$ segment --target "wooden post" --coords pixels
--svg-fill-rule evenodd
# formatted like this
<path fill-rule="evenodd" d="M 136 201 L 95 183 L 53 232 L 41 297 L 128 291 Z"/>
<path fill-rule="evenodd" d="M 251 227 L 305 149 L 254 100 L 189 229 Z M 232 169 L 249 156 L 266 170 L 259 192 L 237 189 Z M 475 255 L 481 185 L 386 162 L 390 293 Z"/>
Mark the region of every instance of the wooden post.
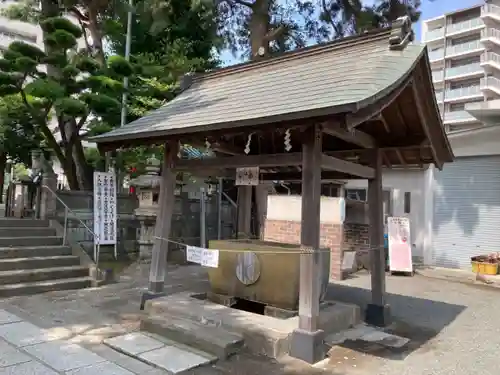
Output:
<path fill-rule="evenodd" d="M 379 149 L 374 149 L 372 158 L 375 174 L 374 178 L 368 181 L 368 198 L 369 220 L 370 226 L 369 230 L 370 236 L 370 262 L 372 299 L 366 310 L 366 319 L 367 323 L 379 326 L 385 326 L 389 324 L 390 318 L 390 307 L 386 304 L 385 271 L 386 266 L 384 244 L 384 228 L 383 205 L 382 168 L 382 153 Z"/>
<path fill-rule="evenodd" d="M 251 222 L 252 200 L 252 193 L 253 191 L 252 186 L 238 186 L 238 194 L 237 201 L 238 209 L 237 207 L 238 217 L 238 235 L 242 235 L 247 237 L 251 237 Z"/>
<path fill-rule="evenodd" d="M 303 137 L 302 197 L 301 240 L 301 248 L 311 250 L 311 254 L 301 254 L 300 265 L 300 288 L 299 311 L 299 328 L 293 332 L 290 350 L 290 355 L 310 363 L 315 363 L 324 358 L 323 340 L 324 332 L 318 329 L 320 293 L 320 274 L 321 270 L 319 249 L 320 245 L 320 218 L 321 184 L 322 133 L 320 127 L 316 125 L 304 131 Z"/>
<path fill-rule="evenodd" d="M 174 192 L 176 180 L 176 175 L 173 168 L 178 151 L 178 144 L 175 142 L 165 144 L 165 149 L 162 170 L 162 178 L 159 197 L 159 209 L 156 222 L 154 236 L 165 239 L 169 239 L 173 211 L 175 200 Z M 168 241 L 155 238 L 152 253 L 148 290 L 142 297 L 141 304 L 141 310 L 143 310 L 146 301 L 163 295 L 167 263 Z"/>

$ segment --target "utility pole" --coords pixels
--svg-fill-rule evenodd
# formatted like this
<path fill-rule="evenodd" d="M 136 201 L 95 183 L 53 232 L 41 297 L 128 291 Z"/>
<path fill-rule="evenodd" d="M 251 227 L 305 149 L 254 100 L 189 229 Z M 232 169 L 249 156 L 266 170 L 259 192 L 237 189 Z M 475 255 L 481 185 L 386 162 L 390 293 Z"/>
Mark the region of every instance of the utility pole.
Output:
<path fill-rule="evenodd" d="M 125 50 L 125 58 L 128 62 L 130 59 L 131 40 L 132 34 L 132 18 L 133 4 L 133 0 L 129 0 L 129 7 L 127 21 L 127 28 Z M 125 92 L 122 95 L 122 100 L 121 121 L 120 126 L 124 126 L 126 122 L 127 108 L 127 103 L 126 105 L 127 97 L 127 93 L 129 81 L 128 77 L 124 77 L 123 84 Z"/>

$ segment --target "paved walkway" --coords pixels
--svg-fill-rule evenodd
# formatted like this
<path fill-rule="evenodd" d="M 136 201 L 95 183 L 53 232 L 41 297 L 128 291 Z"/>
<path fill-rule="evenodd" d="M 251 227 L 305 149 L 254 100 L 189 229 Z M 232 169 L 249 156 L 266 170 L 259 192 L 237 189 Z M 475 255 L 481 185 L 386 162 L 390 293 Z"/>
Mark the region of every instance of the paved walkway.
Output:
<path fill-rule="evenodd" d="M 0 375 L 57 375 L 61 374 L 70 375 L 93 375 L 97 374 L 116 375 L 134 375 L 134 373 L 77 344 L 72 343 L 64 338 L 64 333 L 40 328 L 4 310 L 0 310 Z"/>
<path fill-rule="evenodd" d="M 197 375 L 313 375 L 317 374 L 354 375 L 380 374 L 395 375 L 496 375 L 499 361 L 500 339 L 500 320 L 497 313 L 500 309 L 500 290 L 489 286 L 459 283 L 416 275 L 412 277 L 388 276 L 387 281 L 388 299 L 397 322 L 392 329 L 394 333 L 411 339 L 409 346 L 402 350 L 391 350 L 374 345 L 347 343 L 332 349 L 330 360 L 322 364 L 324 369 L 313 369 L 297 361 L 286 358 L 278 362 L 244 352 L 226 361 L 192 371 Z M 41 295 L 17 297 L 0 301 L 0 307 L 21 319 L 44 329 L 50 329 L 51 340 L 30 345 L 53 346 L 59 342 L 58 350 L 76 344 L 83 349 L 73 349 L 93 363 L 85 362 L 87 367 L 111 362 L 135 374 L 148 375 L 166 374 L 153 369 L 116 352 L 102 343 L 106 338 L 137 331 L 140 315 L 138 306 L 141 293 L 147 284 L 148 265 L 134 265 L 127 270 L 119 283 L 96 289 L 54 292 Z M 198 266 L 168 267 L 166 289 L 169 294 L 187 290 L 201 292 L 207 289 L 206 272 Z M 370 277 L 360 272 L 351 279 L 331 286 L 329 293 L 331 298 L 363 305 L 369 301 Z M 48 367 L 57 374 L 64 374 L 41 357 L 41 351 L 29 352 L 24 349 L 26 342 L 11 342 L 0 336 L 1 342 L 0 353 L 7 349 L 28 356 L 18 365 L 31 362 Z M 1 375 L 10 373 L 4 371 L 6 365 L 0 361 Z M 37 337 L 34 328 L 24 337 Z M 3 356 L 12 361 L 15 355 Z M 45 375 L 31 371 L 30 375 Z M 14 375 L 24 375 L 19 371 Z M 103 375 L 112 373 L 101 371 Z"/>

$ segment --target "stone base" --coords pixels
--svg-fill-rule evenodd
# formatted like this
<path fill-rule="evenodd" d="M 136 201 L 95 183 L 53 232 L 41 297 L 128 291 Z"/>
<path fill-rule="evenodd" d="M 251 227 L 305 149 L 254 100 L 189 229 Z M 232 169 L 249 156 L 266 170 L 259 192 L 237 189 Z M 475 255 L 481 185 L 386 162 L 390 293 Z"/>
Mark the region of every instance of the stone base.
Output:
<path fill-rule="evenodd" d="M 207 292 L 206 297 L 206 299 L 210 301 L 227 307 L 231 307 L 232 306 L 237 302 L 235 297 L 233 296 L 224 295 L 216 293 L 211 292 Z"/>
<path fill-rule="evenodd" d="M 268 305 L 266 305 L 264 309 L 264 315 L 280 319 L 287 319 L 292 318 L 298 315 L 298 311 L 294 310 L 288 310 Z"/>
<path fill-rule="evenodd" d="M 368 304 L 366 308 L 366 312 L 365 319 L 366 323 L 372 325 L 380 327 L 385 327 L 391 324 L 392 318 L 391 320 L 390 306 L 387 304 L 382 306 L 373 304 Z"/>
<path fill-rule="evenodd" d="M 301 329 L 295 329 L 292 334 L 290 345 L 290 356 L 304 361 L 311 364 L 317 363 L 325 358 L 325 351 L 324 340 L 325 336 L 324 331 L 320 330 L 313 332 L 306 331 Z"/>
<path fill-rule="evenodd" d="M 221 327 L 230 332 L 241 334 L 245 341 L 245 346 L 252 352 L 265 355 L 272 358 L 277 358 L 290 352 L 292 334 L 298 327 L 298 316 L 287 319 L 281 319 L 239 310 L 203 299 L 199 296 L 193 297 L 188 291 L 154 299 L 146 303 L 146 310 L 149 315 L 168 320 L 174 318 L 188 319 L 217 327 Z M 360 323 L 360 308 L 356 305 L 330 301 L 329 304 L 323 304 L 319 315 L 319 329 L 328 334 L 339 332 Z"/>
<path fill-rule="evenodd" d="M 151 300 L 165 296 L 165 294 L 164 292 L 160 293 L 155 293 L 148 291 L 147 291 L 143 293 L 141 297 L 140 310 L 144 310 L 147 301 Z"/>

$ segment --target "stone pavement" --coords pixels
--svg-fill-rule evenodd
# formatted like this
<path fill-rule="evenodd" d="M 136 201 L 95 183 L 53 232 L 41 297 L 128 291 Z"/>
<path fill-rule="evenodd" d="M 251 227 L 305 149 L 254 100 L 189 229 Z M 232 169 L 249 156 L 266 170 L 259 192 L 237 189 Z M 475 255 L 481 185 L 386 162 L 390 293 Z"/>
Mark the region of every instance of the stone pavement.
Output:
<path fill-rule="evenodd" d="M 500 319 L 496 316 L 500 308 L 500 290 L 487 285 L 465 284 L 416 275 L 412 277 L 388 276 L 387 281 L 388 298 L 396 321 L 390 332 L 412 340 L 402 349 L 388 349 L 376 344 L 346 341 L 330 350 L 331 358 L 323 363 L 320 368 L 313 368 L 289 358 L 274 361 L 245 352 L 236 355 L 228 360 L 195 369 L 189 374 L 200 375 L 313 375 L 319 374 L 352 375 L 380 374 L 391 375 L 498 375 L 500 340 Z M 41 295 L 17 297 L 0 301 L 0 307 L 37 326 L 49 329 L 54 340 L 62 339 L 87 349 L 106 360 L 137 374 L 158 375 L 166 372 L 154 372 L 144 364 L 113 350 L 101 342 L 107 338 L 138 331 L 140 295 L 147 284 L 148 265 L 135 264 L 125 271 L 119 283 L 98 289 L 52 292 Z M 199 265 L 168 268 L 166 286 L 167 293 L 175 293 L 186 290 L 202 292 L 207 290 L 207 279 L 205 271 Z M 329 298 L 364 305 L 370 300 L 370 276 L 361 271 L 348 280 L 332 284 L 329 289 Z M 11 350 L 15 350 L 14 344 L 6 343 Z M 31 358 L 33 354 L 23 353 Z"/>
<path fill-rule="evenodd" d="M 110 375 L 134 375 L 134 373 L 77 344 L 72 343 L 65 339 L 63 332 L 54 332 L 50 330 L 42 329 L 4 310 L 0 310 L 0 375 L 56 375 L 60 374 L 71 375 L 92 375 L 100 373 Z"/>

